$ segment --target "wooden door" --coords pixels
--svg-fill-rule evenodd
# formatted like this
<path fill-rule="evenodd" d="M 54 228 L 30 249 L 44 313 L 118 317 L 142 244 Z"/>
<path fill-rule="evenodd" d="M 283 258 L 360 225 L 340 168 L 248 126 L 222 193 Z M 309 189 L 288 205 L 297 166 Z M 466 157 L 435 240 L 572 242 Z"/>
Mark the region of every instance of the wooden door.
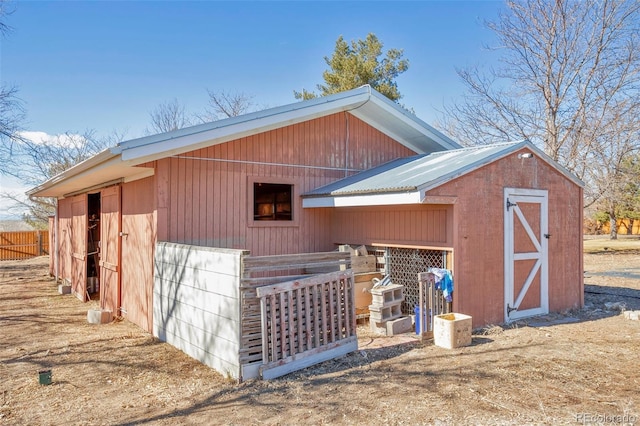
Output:
<path fill-rule="evenodd" d="M 87 201 L 87 194 L 74 196 L 71 201 L 71 280 L 72 292 L 82 301 L 87 301 L 87 291 L 86 287 L 87 281 L 87 267 L 86 263 L 87 253 L 87 243 L 88 227 L 87 210 L 88 206 Z"/>
<path fill-rule="evenodd" d="M 101 309 L 111 310 L 114 316 L 119 316 L 120 302 L 120 278 L 121 244 L 120 236 L 121 228 L 121 187 L 118 185 L 101 190 L 101 211 L 100 260 L 99 264 L 100 268 L 100 301 Z"/>
<path fill-rule="evenodd" d="M 121 315 L 125 318 L 147 331 L 151 331 L 152 327 L 153 267 L 153 251 L 155 242 L 154 183 L 153 177 L 124 184 L 122 188 L 122 233 L 121 244 L 122 248 L 121 297 Z"/>
<path fill-rule="evenodd" d="M 504 217 L 505 245 L 505 318 L 507 322 L 521 318 L 548 313 L 548 194 L 546 190 L 539 190 L 506 188 L 504 192 L 505 213 Z"/>

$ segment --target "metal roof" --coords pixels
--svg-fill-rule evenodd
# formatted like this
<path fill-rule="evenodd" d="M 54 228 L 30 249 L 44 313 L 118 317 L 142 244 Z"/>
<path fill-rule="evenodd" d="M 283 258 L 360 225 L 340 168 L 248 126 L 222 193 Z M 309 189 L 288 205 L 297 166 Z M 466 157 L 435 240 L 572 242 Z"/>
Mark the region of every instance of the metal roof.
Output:
<path fill-rule="evenodd" d="M 343 111 L 347 111 L 417 153 L 424 153 L 459 148 L 458 144 L 367 85 L 349 91 L 252 113 L 169 132 L 122 142 L 28 191 L 29 196 L 61 197 L 67 194 L 81 191 L 101 183 L 138 176 L 143 172 L 148 176 L 149 172 L 136 166 L 152 161 L 264 132 Z"/>
<path fill-rule="evenodd" d="M 529 149 L 577 184 L 583 186 L 582 182 L 550 158 L 528 141 L 506 143 L 471 147 L 420 155 L 399 159 L 337 181 L 303 194 L 303 198 L 355 196 L 377 194 L 425 192 L 458 177 L 523 148 Z M 308 203 L 308 207 L 313 206 Z"/>

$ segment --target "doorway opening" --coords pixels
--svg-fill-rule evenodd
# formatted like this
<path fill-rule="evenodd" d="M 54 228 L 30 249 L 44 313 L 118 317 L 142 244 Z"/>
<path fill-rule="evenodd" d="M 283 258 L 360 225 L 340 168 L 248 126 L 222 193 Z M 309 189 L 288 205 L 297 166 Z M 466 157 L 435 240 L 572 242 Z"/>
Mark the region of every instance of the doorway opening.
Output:
<path fill-rule="evenodd" d="M 100 193 L 88 194 L 88 224 L 87 247 L 87 269 L 86 273 L 87 279 L 87 298 L 92 300 L 99 299 L 100 289 L 100 284 L 99 279 L 100 275 L 99 264 L 100 236 L 100 220 L 101 212 Z"/>

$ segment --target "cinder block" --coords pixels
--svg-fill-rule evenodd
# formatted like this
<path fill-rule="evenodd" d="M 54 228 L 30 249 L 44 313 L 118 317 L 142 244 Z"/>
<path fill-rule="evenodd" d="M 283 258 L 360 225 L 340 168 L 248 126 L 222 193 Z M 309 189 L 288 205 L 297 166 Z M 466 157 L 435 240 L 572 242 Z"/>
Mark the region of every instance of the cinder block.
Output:
<path fill-rule="evenodd" d="M 58 286 L 58 293 L 63 295 L 72 293 L 71 292 L 71 285 L 61 284 L 59 285 Z"/>
<path fill-rule="evenodd" d="M 112 310 L 105 310 L 89 309 L 87 315 L 87 321 L 92 324 L 101 324 L 110 323 L 112 320 Z"/>
<path fill-rule="evenodd" d="M 402 317 L 397 319 L 386 322 L 386 335 L 390 336 L 407 333 L 412 331 L 412 320 L 410 316 L 405 316 L 407 317 Z"/>
<path fill-rule="evenodd" d="M 623 314 L 625 319 L 632 320 L 636 320 L 636 321 L 640 320 L 640 311 L 636 310 L 637 311 L 624 311 Z"/>
<path fill-rule="evenodd" d="M 385 323 L 386 322 L 377 322 L 370 318 L 370 328 L 372 333 L 382 335 L 386 335 L 387 333 L 387 329 Z"/>
<path fill-rule="evenodd" d="M 404 299 L 404 286 L 396 284 L 388 284 L 390 285 L 373 288 L 371 290 L 372 300 L 372 304 L 382 305 L 383 306 L 388 304 L 402 302 Z"/>
<path fill-rule="evenodd" d="M 401 302 L 395 304 L 381 307 L 377 305 L 369 305 L 370 316 L 370 320 L 373 321 L 380 322 L 392 320 L 398 318 L 402 316 L 401 307 Z"/>

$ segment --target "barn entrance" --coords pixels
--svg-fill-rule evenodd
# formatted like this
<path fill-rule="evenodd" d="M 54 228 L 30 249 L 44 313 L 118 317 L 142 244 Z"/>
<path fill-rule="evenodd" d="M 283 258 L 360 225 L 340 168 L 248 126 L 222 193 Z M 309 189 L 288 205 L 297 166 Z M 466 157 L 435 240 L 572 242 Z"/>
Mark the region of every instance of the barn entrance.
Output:
<path fill-rule="evenodd" d="M 100 238 L 100 228 L 101 206 L 100 193 L 87 194 L 87 245 L 86 268 L 86 295 L 87 299 L 98 299 L 100 289 L 99 276 L 100 271 L 99 262 Z"/>
<path fill-rule="evenodd" d="M 542 190 L 505 188 L 504 193 L 505 212 L 504 216 L 505 278 L 505 321 L 509 322 L 520 318 L 549 313 L 548 298 L 548 237 L 548 191 Z"/>

